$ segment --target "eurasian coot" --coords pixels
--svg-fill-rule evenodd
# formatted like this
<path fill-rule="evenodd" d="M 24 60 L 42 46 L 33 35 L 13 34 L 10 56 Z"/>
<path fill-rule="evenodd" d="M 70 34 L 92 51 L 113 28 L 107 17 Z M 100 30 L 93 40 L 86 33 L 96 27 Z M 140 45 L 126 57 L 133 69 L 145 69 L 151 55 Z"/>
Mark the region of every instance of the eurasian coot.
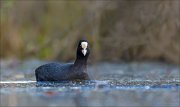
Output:
<path fill-rule="evenodd" d="M 90 53 L 90 48 L 89 50 L 88 42 L 85 40 L 80 40 L 77 48 L 76 59 L 74 63 L 65 64 L 57 63 L 51 63 L 43 65 L 39 67 L 35 70 L 36 80 L 39 81 L 54 81 L 71 80 L 77 80 L 75 79 L 85 80 L 90 79 L 87 73 L 87 63 L 88 57 Z"/>

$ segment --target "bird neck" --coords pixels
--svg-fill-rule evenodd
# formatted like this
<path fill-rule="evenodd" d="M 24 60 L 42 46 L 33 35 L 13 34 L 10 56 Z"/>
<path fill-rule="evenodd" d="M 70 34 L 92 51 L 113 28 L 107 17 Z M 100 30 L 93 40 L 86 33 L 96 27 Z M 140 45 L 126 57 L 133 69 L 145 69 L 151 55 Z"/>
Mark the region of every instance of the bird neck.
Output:
<path fill-rule="evenodd" d="M 82 58 L 83 57 L 77 57 L 74 64 L 76 66 L 82 67 L 86 67 L 87 65 L 87 58 L 86 57 Z"/>

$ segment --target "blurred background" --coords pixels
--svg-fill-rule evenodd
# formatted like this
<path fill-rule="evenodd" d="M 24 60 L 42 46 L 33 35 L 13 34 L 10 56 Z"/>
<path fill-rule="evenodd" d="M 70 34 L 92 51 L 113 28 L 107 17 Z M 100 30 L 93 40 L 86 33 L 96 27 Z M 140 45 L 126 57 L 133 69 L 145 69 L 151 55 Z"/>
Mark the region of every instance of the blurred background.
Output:
<path fill-rule="evenodd" d="M 129 106 L 133 107 L 144 106 L 155 107 L 160 106 L 165 107 L 169 106 L 180 107 L 180 96 L 179 92 L 180 88 L 180 6 L 180 0 L 0 0 L 0 88 L 0 106 L 8 107 L 9 106 L 36 106 L 73 106 L 77 107 L 88 106 L 116 106 L 120 107 Z M 66 62 L 75 61 L 77 44 L 80 39 L 87 39 L 90 44 L 91 52 L 89 60 L 88 74 L 92 80 L 73 82 L 71 81 L 48 84 L 44 83 L 41 87 L 37 87 L 34 71 L 40 65 L 53 61 Z"/>
<path fill-rule="evenodd" d="M 1 48 L 0 55 L 0 59 L 18 59 L 23 60 L 32 58 L 46 60 L 71 61 L 75 59 L 75 53 L 78 40 L 84 38 L 90 42 L 91 48 L 91 53 L 90 60 L 93 61 L 145 61 L 145 60 L 167 62 L 176 65 L 180 63 L 180 16 L 179 12 L 180 8 L 180 4 L 179 0 L 116 0 L 112 1 L 108 0 L 47 0 L 37 0 L 39 1 L 31 0 L 1 0 L 0 7 L 0 34 L 1 41 L 0 44 Z"/>

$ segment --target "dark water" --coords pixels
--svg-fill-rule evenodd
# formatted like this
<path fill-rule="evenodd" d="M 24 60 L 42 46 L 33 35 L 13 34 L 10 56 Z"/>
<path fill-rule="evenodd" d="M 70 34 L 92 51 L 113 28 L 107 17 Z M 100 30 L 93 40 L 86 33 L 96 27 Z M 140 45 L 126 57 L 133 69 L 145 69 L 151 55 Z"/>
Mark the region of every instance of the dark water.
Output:
<path fill-rule="evenodd" d="M 179 72 L 180 68 L 177 66 L 158 63 L 103 63 L 89 66 L 89 74 L 93 80 L 87 81 L 72 81 L 50 82 L 44 82 L 36 83 L 34 76 L 34 69 L 38 66 L 45 62 L 33 60 L 32 61 L 20 62 L 16 61 L 14 62 L 9 61 L 5 61 L 1 63 L 1 67 L 0 98 L 0 105 L 3 106 L 67 106 L 119 106 L 117 107 L 131 106 L 135 107 L 140 106 L 152 106 L 157 107 L 162 106 L 166 106 L 173 107 L 171 106 L 180 107 L 180 77 Z"/>

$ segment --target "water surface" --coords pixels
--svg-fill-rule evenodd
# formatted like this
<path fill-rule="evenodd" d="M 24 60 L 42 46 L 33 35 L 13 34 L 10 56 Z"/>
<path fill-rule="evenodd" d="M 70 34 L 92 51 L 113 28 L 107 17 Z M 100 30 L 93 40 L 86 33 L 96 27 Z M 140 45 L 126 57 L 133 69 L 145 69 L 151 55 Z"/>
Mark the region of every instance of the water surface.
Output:
<path fill-rule="evenodd" d="M 34 60 L 22 62 L 11 62 L 5 61 L 1 63 L 1 67 L 0 96 L 1 106 L 64 106 L 115 106 L 135 106 L 133 107 L 142 106 L 155 106 L 153 107 L 162 106 L 180 106 L 180 82 L 179 67 L 177 66 L 158 63 L 108 63 L 102 63 L 94 65 L 89 65 L 88 72 L 92 80 L 80 81 L 72 81 L 50 82 L 42 82 L 36 83 L 34 75 L 34 69 L 45 62 L 38 61 Z"/>

